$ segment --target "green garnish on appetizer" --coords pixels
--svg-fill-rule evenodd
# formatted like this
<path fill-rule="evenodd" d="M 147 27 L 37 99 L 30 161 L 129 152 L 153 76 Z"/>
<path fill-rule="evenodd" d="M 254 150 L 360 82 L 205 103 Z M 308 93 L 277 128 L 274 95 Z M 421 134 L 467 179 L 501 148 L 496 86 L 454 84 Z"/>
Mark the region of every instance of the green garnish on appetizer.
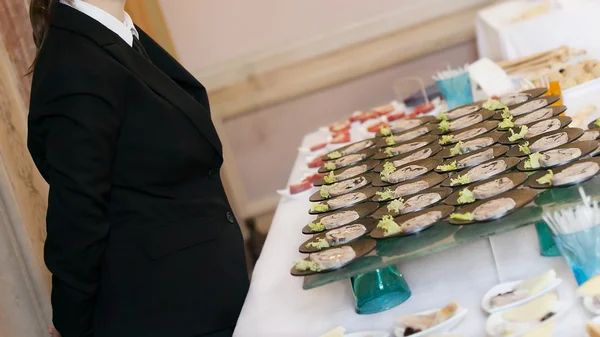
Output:
<path fill-rule="evenodd" d="M 396 171 L 396 167 L 391 162 L 387 162 L 385 163 L 384 164 L 383 169 L 380 173 L 380 177 L 381 177 L 383 181 L 384 179 L 387 180 L 390 175 L 394 172 Z"/>
<path fill-rule="evenodd" d="M 297 260 L 295 264 L 295 268 L 300 271 L 306 271 L 308 270 L 316 272 L 321 271 L 321 268 L 317 262 L 308 260 Z"/>
<path fill-rule="evenodd" d="M 330 245 L 328 241 L 323 238 L 319 238 L 315 241 L 312 241 L 306 244 L 306 248 L 310 248 L 321 249 L 330 247 Z"/>
<path fill-rule="evenodd" d="M 436 168 L 437 170 L 442 171 L 444 172 L 457 170 L 457 163 L 456 161 L 452 161 L 450 164 L 442 165 L 438 165 Z"/>
<path fill-rule="evenodd" d="M 325 226 L 320 223 L 309 223 L 308 226 L 313 232 L 320 232 L 325 230 Z"/>
<path fill-rule="evenodd" d="M 440 114 L 436 117 L 438 121 L 447 121 L 448 119 L 447 114 L 448 113 L 444 112 Z"/>
<path fill-rule="evenodd" d="M 384 154 L 389 158 L 389 157 L 393 157 L 395 155 L 392 152 L 391 148 L 387 147 L 389 148 L 387 148 L 384 150 Z"/>
<path fill-rule="evenodd" d="M 474 195 L 469 189 L 465 188 L 459 192 L 459 198 L 457 198 L 457 202 L 460 204 L 465 204 L 474 202 L 476 199 Z"/>
<path fill-rule="evenodd" d="M 402 198 L 391 201 L 387 206 L 388 213 L 389 212 L 400 213 L 400 209 L 402 208 L 404 204 L 404 200 Z"/>
<path fill-rule="evenodd" d="M 336 180 L 335 173 L 334 175 L 333 171 L 329 171 L 331 172 L 326 176 L 323 177 L 324 181 L 328 184 L 331 184 L 335 182 Z"/>
<path fill-rule="evenodd" d="M 512 121 L 512 117 L 513 117 L 508 108 L 509 107 L 506 107 L 501 114 L 502 119 L 506 119 L 511 118 Z"/>
<path fill-rule="evenodd" d="M 553 175 L 554 175 L 552 170 L 550 170 L 546 171 L 548 172 L 547 174 L 537 179 L 536 182 L 537 182 L 542 185 L 546 184 L 551 185 L 552 185 L 552 179 Z"/>
<path fill-rule="evenodd" d="M 444 145 L 449 143 L 454 137 L 454 135 L 442 135 L 439 140 L 438 142 L 440 145 Z"/>
<path fill-rule="evenodd" d="M 381 228 L 384 232 L 384 236 L 388 236 L 394 234 L 402 232 L 402 228 L 396 223 L 394 221 L 392 216 L 386 215 L 378 222 L 377 228 Z"/>
<path fill-rule="evenodd" d="M 518 145 L 518 147 L 520 152 L 527 155 L 531 154 L 531 150 L 529 148 L 529 142 L 527 141 L 520 145 Z"/>
<path fill-rule="evenodd" d="M 498 128 L 505 129 L 512 128 L 515 126 L 512 120 L 513 120 L 513 116 L 509 114 L 508 116 L 509 117 L 503 118 L 502 122 L 499 123 Z"/>
<path fill-rule="evenodd" d="M 336 165 L 335 163 L 331 162 L 327 162 L 324 164 L 324 168 L 327 170 L 331 171 L 335 170 L 337 166 Z"/>
<path fill-rule="evenodd" d="M 468 183 L 472 182 L 472 181 L 471 177 L 465 174 L 466 175 L 460 176 L 462 175 L 458 175 L 458 177 L 454 179 L 451 179 L 450 185 L 452 186 L 468 184 Z"/>
<path fill-rule="evenodd" d="M 326 212 L 329 210 L 329 206 L 326 204 L 320 203 L 316 203 L 311 206 L 311 211 L 314 212 L 319 213 Z"/>
<path fill-rule="evenodd" d="M 473 215 L 469 212 L 463 214 L 459 213 L 453 213 L 450 215 L 450 219 L 454 219 L 466 221 L 473 221 L 474 219 Z"/>
<path fill-rule="evenodd" d="M 540 167 L 539 159 L 544 156 L 539 153 L 534 153 L 529 155 L 529 159 L 526 160 L 524 164 L 524 168 L 527 169 L 536 169 Z"/>
<path fill-rule="evenodd" d="M 461 141 L 459 141 L 455 146 L 450 149 L 450 155 L 453 156 L 459 155 L 462 154 L 462 150 L 463 142 Z"/>
<path fill-rule="evenodd" d="M 443 120 L 439 122 L 438 128 L 439 130 L 444 133 L 448 132 L 450 127 L 450 122 L 447 120 Z"/>
<path fill-rule="evenodd" d="M 380 132 L 382 136 L 390 136 L 392 134 L 391 130 L 389 126 L 381 126 L 380 128 Z"/>
<path fill-rule="evenodd" d="M 335 152 L 332 152 L 327 155 L 329 159 L 337 159 L 341 157 L 342 157 L 342 153 L 338 151 L 333 151 Z"/>
<path fill-rule="evenodd" d="M 395 197 L 394 193 L 395 192 L 388 188 L 386 188 L 382 191 L 375 192 L 377 193 L 375 194 L 379 197 L 379 201 L 383 201 L 392 199 Z"/>
<path fill-rule="evenodd" d="M 491 98 L 490 98 L 481 106 L 485 109 L 494 111 L 497 110 L 501 110 L 506 108 L 508 107 L 499 101 Z"/>
<path fill-rule="evenodd" d="M 595 120 L 594 123 L 595 126 L 600 127 L 600 118 L 599 118 Z"/>
<path fill-rule="evenodd" d="M 392 146 L 390 145 L 395 145 L 396 143 L 396 142 L 393 136 L 388 136 L 390 137 L 386 137 L 385 140 L 387 145 Z"/>
<path fill-rule="evenodd" d="M 333 185 L 322 185 L 320 188 L 319 193 L 321 197 L 327 199 L 331 197 L 329 191 L 335 184 Z"/>
<path fill-rule="evenodd" d="M 515 134 L 512 128 L 510 130 L 509 128 L 509 132 L 512 134 L 508 138 L 509 141 L 513 142 L 518 140 L 523 139 L 528 130 L 528 127 L 524 125 L 522 126 L 521 127 L 519 133 Z"/>

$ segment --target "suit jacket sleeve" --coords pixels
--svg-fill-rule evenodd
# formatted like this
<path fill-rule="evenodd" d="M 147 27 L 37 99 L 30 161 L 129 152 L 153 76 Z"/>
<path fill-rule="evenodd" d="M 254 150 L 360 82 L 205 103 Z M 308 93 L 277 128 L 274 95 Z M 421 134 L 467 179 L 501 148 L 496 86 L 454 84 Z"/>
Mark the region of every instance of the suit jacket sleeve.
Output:
<path fill-rule="evenodd" d="M 83 92 L 64 96 L 42 105 L 40 114 L 30 122 L 30 132 L 40 136 L 44 143 L 46 177 L 50 185 L 47 218 L 47 238 L 45 246 L 45 261 L 52 274 L 52 295 L 53 319 L 56 329 L 65 337 L 91 336 L 94 304 L 101 277 L 101 268 L 109 226 L 107 214 L 107 201 L 111 186 L 111 169 L 121 122 L 116 113 L 117 109 L 106 100 L 92 94 Z"/>

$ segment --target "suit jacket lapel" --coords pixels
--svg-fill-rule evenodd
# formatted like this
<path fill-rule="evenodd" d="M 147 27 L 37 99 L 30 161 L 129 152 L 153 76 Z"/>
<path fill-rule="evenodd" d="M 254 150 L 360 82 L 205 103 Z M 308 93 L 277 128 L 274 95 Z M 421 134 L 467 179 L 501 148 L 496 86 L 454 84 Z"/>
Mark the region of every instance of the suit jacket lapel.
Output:
<path fill-rule="evenodd" d="M 115 59 L 128 69 L 156 93 L 177 107 L 216 149 L 218 153 L 222 155 L 222 146 L 207 109 L 176 83 L 167 75 L 154 65 L 146 60 L 122 40 L 118 35 L 111 31 L 95 20 L 71 7 L 63 5 L 57 5 L 53 16 L 52 25 L 56 27 L 63 28 L 88 37 L 109 52 Z"/>

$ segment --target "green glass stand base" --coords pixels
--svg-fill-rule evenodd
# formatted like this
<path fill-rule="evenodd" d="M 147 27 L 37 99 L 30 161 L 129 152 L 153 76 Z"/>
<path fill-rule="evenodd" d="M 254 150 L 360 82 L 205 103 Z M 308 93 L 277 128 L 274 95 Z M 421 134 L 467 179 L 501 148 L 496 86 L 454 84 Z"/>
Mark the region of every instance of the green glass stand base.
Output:
<path fill-rule="evenodd" d="M 538 236 L 539 243 L 540 249 L 540 254 L 543 256 L 553 257 L 556 256 L 560 256 L 561 254 L 553 238 L 553 235 L 551 230 L 548 226 L 544 221 L 540 221 L 535 224 Z"/>
<path fill-rule="evenodd" d="M 411 295 L 411 291 L 402 274 L 397 270 L 395 266 L 388 266 L 388 267 L 363 274 L 351 278 L 351 283 L 355 300 L 355 309 L 358 314 L 371 314 L 381 312 L 397 306 L 406 301 Z"/>

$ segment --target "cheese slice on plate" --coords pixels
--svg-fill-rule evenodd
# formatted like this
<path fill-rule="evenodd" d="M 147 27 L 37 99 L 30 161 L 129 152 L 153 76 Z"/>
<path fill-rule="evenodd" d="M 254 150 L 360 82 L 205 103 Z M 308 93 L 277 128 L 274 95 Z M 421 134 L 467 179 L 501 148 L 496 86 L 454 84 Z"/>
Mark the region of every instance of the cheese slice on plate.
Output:
<path fill-rule="evenodd" d="M 345 331 L 346 331 L 343 327 L 339 326 L 334 329 L 320 336 L 321 337 L 344 337 Z"/>
<path fill-rule="evenodd" d="M 553 337 L 556 326 L 556 322 L 554 321 L 549 321 L 546 323 L 542 324 L 528 332 L 522 335 L 522 337 Z"/>
<path fill-rule="evenodd" d="M 558 301 L 558 294 L 555 292 L 550 292 L 519 307 L 508 311 L 503 314 L 503 318 L 508 321 L 517 322 L 521 322 L 540 321 L 545 316 L 550 313 Z"/>
<path fill-rule="evenodd" d="M 589 322 L 591 323 L 587 323 L 586 328 L 586 330 L 590 337 L 600 337 L 600 325 L 596 324 Z"/>
<path fill-rule="evenodd" d="M 582 285 L 577 289 L 577 295 L 581 297 L 593 296 L 600 295 L 600 275 L 596 275 L 590 279 Z"/>
<path fill-rule="evenodd" d="M 522 290 L 528 292 L 530 296 L 537 294 L 541 292 L 554 282 L 556 278 L 556 272 L 552 269 L 547 272 L 539 276 L 524 281 L 516 285 L 515 290 Z"/>

